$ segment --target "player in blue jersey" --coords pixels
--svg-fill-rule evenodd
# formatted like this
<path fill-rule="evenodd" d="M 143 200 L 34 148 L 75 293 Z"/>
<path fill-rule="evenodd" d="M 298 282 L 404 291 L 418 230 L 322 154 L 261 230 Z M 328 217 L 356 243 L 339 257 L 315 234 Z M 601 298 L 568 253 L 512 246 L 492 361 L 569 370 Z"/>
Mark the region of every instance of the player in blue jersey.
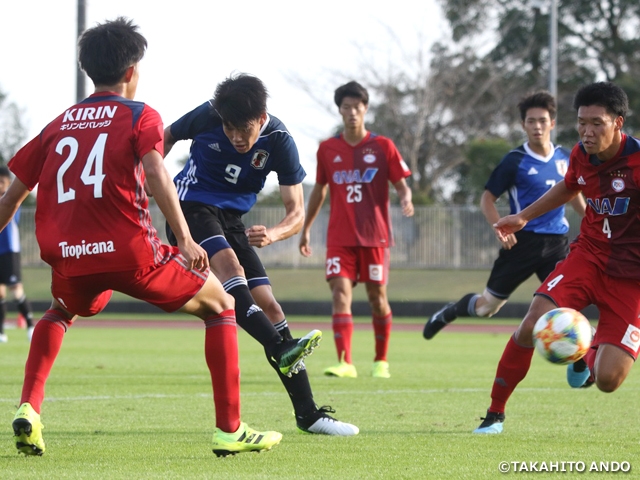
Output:
<path fill-rule="evenodd" d="M 191 140 L 189 159 L 184 168 L 174 179 L 183 210 L 193 237 L 208 253 L 212 270 L 224 286 L 225 290 L 235 298 L 237 323 L 264 346 L 270 364 L 274 367 L 287 391 L 293 404 L 298 428 L 304 432 L 346 436 L 358 434 L 358 428 L 330 417 L 331 407 L 318 408 L 314 401 L 304 363 L 296 375 L 288 376 L 282 374 L 273 362 L 269 352 L 272 345 L 292 338 L 283 310 L 274 297 L 266 271 L 254 249 L 288 238 L 300 231 L 304 220 L 304 205 L 302 181 L 306 174 L 300 163 L 297 148 L 293 139 L 282 122 L 267 112 L 267 90 L 259 78 L 245 74 L 237 74 L 218 84 L 213 98 L 188 113 L 165 129 L 165 156 L 178 140 Z M 275 226 L 254 225 L 246 228 L 241 217 L 253 207 L 267 177 L 270 172 L 277 173 L 281 197 L 285 208 L 285 217 Z M 311 342 L 320 340 L 312 333 L 307 335 Z M 168 231 L 169 241 L 173 235 Z"/>
<path fill-rule="evenodd" d="M 445 326 L 459 317 L 490 317 L 497 313 L 517 287 L 535 273 L 541 282 L 553 271 L 557 262 L 565 258 L 569 251 L 567 234 L 569 227 L 564 215 L 564 205 L 530 221 L 524 229 L 499 241 L 502 247 L 495 262 L 483 294 L 469 293 L 456 302 L 449 303 L 432 315 L 424 327 L 423 336 L 430 340 Z M 555 126 L 556 104 L 552 95 L 544 91 L 531 94 L 522 99 L 518 105 L 524 130 L 528 138 L 527 142 L 507 154 L 493 171 L 485 187 L 480 203 L 481 209 L 489 225 L 493 225 L 500 217 L 495 203 L 504 192 L 508 192 L 511 215 L 517 213 L 538 199 L 555 184 L 563 179 L 569 164 L 569 151 L 551 143 L 551 132 Z M 583 196 L 579 195 L 570 202 L 572 206 L 582 218 L 586 209 Z"/>
<path fill-rule="evenodd" d="M 18 210 L 5 229 L 0 232 L 0 343 L 5 343 L 9 340 L 4 330 L 4 325 L 6 314 L 6 306 L 5 302 L 7 287 L 11 292 L 17 304 L 18 310 L 25 320 L 27 325 L 27 339 L 31 341 L 33 330 L 33 316 L 31 307 L 26 297 L 21 280 L 21 269 L 20 242 L 18 224 L 21 210 Z M 0 166 L 0 197 L 6 192 L 11 182 L 11 175 L 9 169 L 5 166 Z"/>

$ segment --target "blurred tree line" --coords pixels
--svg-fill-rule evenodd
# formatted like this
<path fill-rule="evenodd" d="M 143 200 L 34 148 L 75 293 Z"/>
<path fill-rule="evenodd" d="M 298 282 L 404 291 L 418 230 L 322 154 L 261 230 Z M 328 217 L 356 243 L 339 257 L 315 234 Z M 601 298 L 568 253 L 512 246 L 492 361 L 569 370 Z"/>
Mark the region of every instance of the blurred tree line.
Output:
<path fill-rule="evenodd" d="M 438 0 L 449 28 L 448 34 L 426 50 L 410 51 L 403 49 L 397 33 L 389 31 L 389 42 L 397 42 L 402 54 L 388 62 L 388 66 L 382 70 L 375 58 L 378 52 L 367 52 L 364 46 L 356 79 L 368 88 L 372 96 L 368 129 L 393 138 L 413 173 L 410 180 L 416 204 L 448 203 L 476 204 L 490 172 L 508 150 L 524 141 L 517 105 L 521 97 L 532 91 L 548 88 L 549 46 L 549 0 Z M 640 129 L 640 77 L 640 0 L 558 0 L 558 110 L 556 142 L 570 148 L 576 143 L 575 116 L 572 106 L 573 95 L 580 86 L 595 81 L 613 81 L 625 89 L 630 99 L 631 112 L 625 123 L 625 132 L 638 135 Z M 0 163 L 6 163 L 25 139 L 25 130 L 20 109 L 0 90 Z M 292 74 L 292 80 L 312 97 L 317 95 L 317 89 L 298 74 Z M 319 103 L 337 117 L 336 109 L 323 98 Z M 264 196 L 264 201 L 278 203 L 279 192 Z M 354 78 L 345 72 L 331 72 L 342 81 Z"/>
<path fill-rule="evenodd" d="M 437 203 L 476 204 L 492 169 L 510 149 L 524 141 L 517 105 L 521 97 L 535 90 L 548 89 L 549 50 L 549 0 L 438 0 L 450 28 L 448 37 L 434 43 L 429 52 L 414 52 L 395 61 L 387 68 L 380 69 L 374 58 L 363 55 L 357 80 L 367 87 L 372 95 L 368 129 L 393 138 L 413 173 L 411 180 L 415 203 Z M 625 131 L 632 134 L 640 132 L 640 98 L 640 2 L 636 0 L 558 0 L 558 94 L 557 143 L 570 148 L 578 141 L 575 116 L 572 106 L 573 95 L 580 86 L 596 81 L 612 81 L 624 88 L 630 98 L 631 112 L 625 123 Z M 341 80 L 349 76 L 341 71 Z M 301 85 L 311 94 L 310 86 Z"/>
<path fill-rule="evenodd" d="M 26 127 L 23 121 L 23 113 L 14 102 L 10 102 L 7 94 L 0 89 L 0 165 L 6 165 L 21 146 L 26 137 Z"/>

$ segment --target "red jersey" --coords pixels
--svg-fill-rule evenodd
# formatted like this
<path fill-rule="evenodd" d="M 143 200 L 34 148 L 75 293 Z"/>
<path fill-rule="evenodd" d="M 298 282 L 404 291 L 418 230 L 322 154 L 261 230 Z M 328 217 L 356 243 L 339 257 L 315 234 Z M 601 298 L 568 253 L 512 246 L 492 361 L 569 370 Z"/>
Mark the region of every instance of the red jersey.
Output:
<path fill-rule="evenodd" d="M 39 184 L 35 219 L 36 233 L 42 259 L 60 274 L 69 277 L 99 273 L 139 269 L 162 262 L 161 243 L 153 226 L 148 208 L 148 199 L 144 189 L 145 176 L 141 158 L 154 149 L 163 155 L 163 126 L 159 113 L 143 103 L 126 99 L 111 92 L 105 92 L 93 95 L 68 109 L 44 128 L 42 132 L 19 151 L 9 163 L 11 170 L 30 190 Z"/>
<path fill-rule="evenodd" d="M 392 141 L 388 138 L 367 132 L 366 137 L 356 146 L 349 145 L 343 138 L 342 134 L 324 141 L 320 144 L 317 154 L 317 183 L 324 185 L 329 184 L 330 196 L 330 216 L 328 229 L 327 246 L 390 247 L 393 243 L 389 210 L 389 181 L 394 184 L 412 174 Z"/>
<path fill-rule="evenodd" d="M 570 160 L 570 165 L 564 181 L 567 187 L 572 190 L 581 190 L 585 198 L 587 205 L 585 216 L 582 221 L 579 235 L 574 246 L 585 249 L 604 272 L 611 276 L 640 280 L 640 140 L 623 134 L 620 149 L 614 158 L 601 163 L 595 156 L 587 154 L 580 142 L 572 149 Z"/>

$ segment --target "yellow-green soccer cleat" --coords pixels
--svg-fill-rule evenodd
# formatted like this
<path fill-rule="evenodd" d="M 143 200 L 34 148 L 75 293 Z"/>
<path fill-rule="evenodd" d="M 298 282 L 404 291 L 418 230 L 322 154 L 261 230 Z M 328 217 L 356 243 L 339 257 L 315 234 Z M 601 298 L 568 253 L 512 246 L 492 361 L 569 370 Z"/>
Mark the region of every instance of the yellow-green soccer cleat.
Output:
<path fill-rule="evenodd" d="M 389 365 L 388 361 L 381 360 L 373 362 L 372 375 L 373 377 L 382 378 L 390 378 Z"/>
<path fill-rule="evenodd" d="M 217 428 L 213 436 L 213 451 L 218 457 L 232 455 L 245 452 L 257 452 L 269 450 L 280 442 L 282 438 L 282 434 L 278 432 L 272 431 L 261 432 L 251 429 L 246 423 L 242 422 L 238 430 L 233 433 L 227 433 Z"/>
<path fill-rule="evenodd" d="M 324 374 L 328 376 L 332 376 L 344 378 L 357 378 L 357 372 L 356 367 L 352 364 L 347 363 L 343 361 L 338 364 L 327 368 L 324 370 Z"/>
<path fill-rule="evenodd" d="M 313 330 L 301 338 L 281 342 L 282 347 L 280 352 L 275 360 L 281 373 L 289 377 L 293 374 L 297 374 L 303 366 L 303 362 L 306 357 L 311 354 L 318 345 L 323 336 L 321 330 Z"/>
<path fill-rule="evenodd" d="M 41 456 L 45 450 L 45 444 L 42 435 L 43 426 L 40 420 L 40 416 L 32 407 L 30 403 L 23 403 L 17 411 L 12 424 L 16 446 L 19 452 L 28 455 L 36 455 Z"/>

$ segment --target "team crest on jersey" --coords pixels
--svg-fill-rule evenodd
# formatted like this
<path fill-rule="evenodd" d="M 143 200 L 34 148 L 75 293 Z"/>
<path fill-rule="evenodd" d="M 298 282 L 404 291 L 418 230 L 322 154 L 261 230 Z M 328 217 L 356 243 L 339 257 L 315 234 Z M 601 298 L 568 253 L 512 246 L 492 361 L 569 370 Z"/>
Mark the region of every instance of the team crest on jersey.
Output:
<path fill-rule="evenodd" d="M 263 169 L 265 166 L 269 156 L 269 154 L 266 150 L 258 149 L 254 154 L 251 162 L 251 166 L 256 169 Z"/>
<path fill-rule="evenodd" d="M 612 181 L 611 185 L 613 190 L 617 192 L 622 192 L 625 188 L 625 183 L 623 179 L 619 178 L 614 178 Z"/>
<path fill-rule="evenodd" d="M 562 176 L 563 177 L 565 176 L 568 170 L 568 164 L 566 160 L 556 160 L 555 163 L 558 174 Z"/>
<path fill-rule="evenodd" d="M 363 150 L 363 161 L 366 163 L 370 164 L 374 163 L 377 159 L 376 155 L 375 154 L 375 150 L 368 148 L 367 148 Z"/>

